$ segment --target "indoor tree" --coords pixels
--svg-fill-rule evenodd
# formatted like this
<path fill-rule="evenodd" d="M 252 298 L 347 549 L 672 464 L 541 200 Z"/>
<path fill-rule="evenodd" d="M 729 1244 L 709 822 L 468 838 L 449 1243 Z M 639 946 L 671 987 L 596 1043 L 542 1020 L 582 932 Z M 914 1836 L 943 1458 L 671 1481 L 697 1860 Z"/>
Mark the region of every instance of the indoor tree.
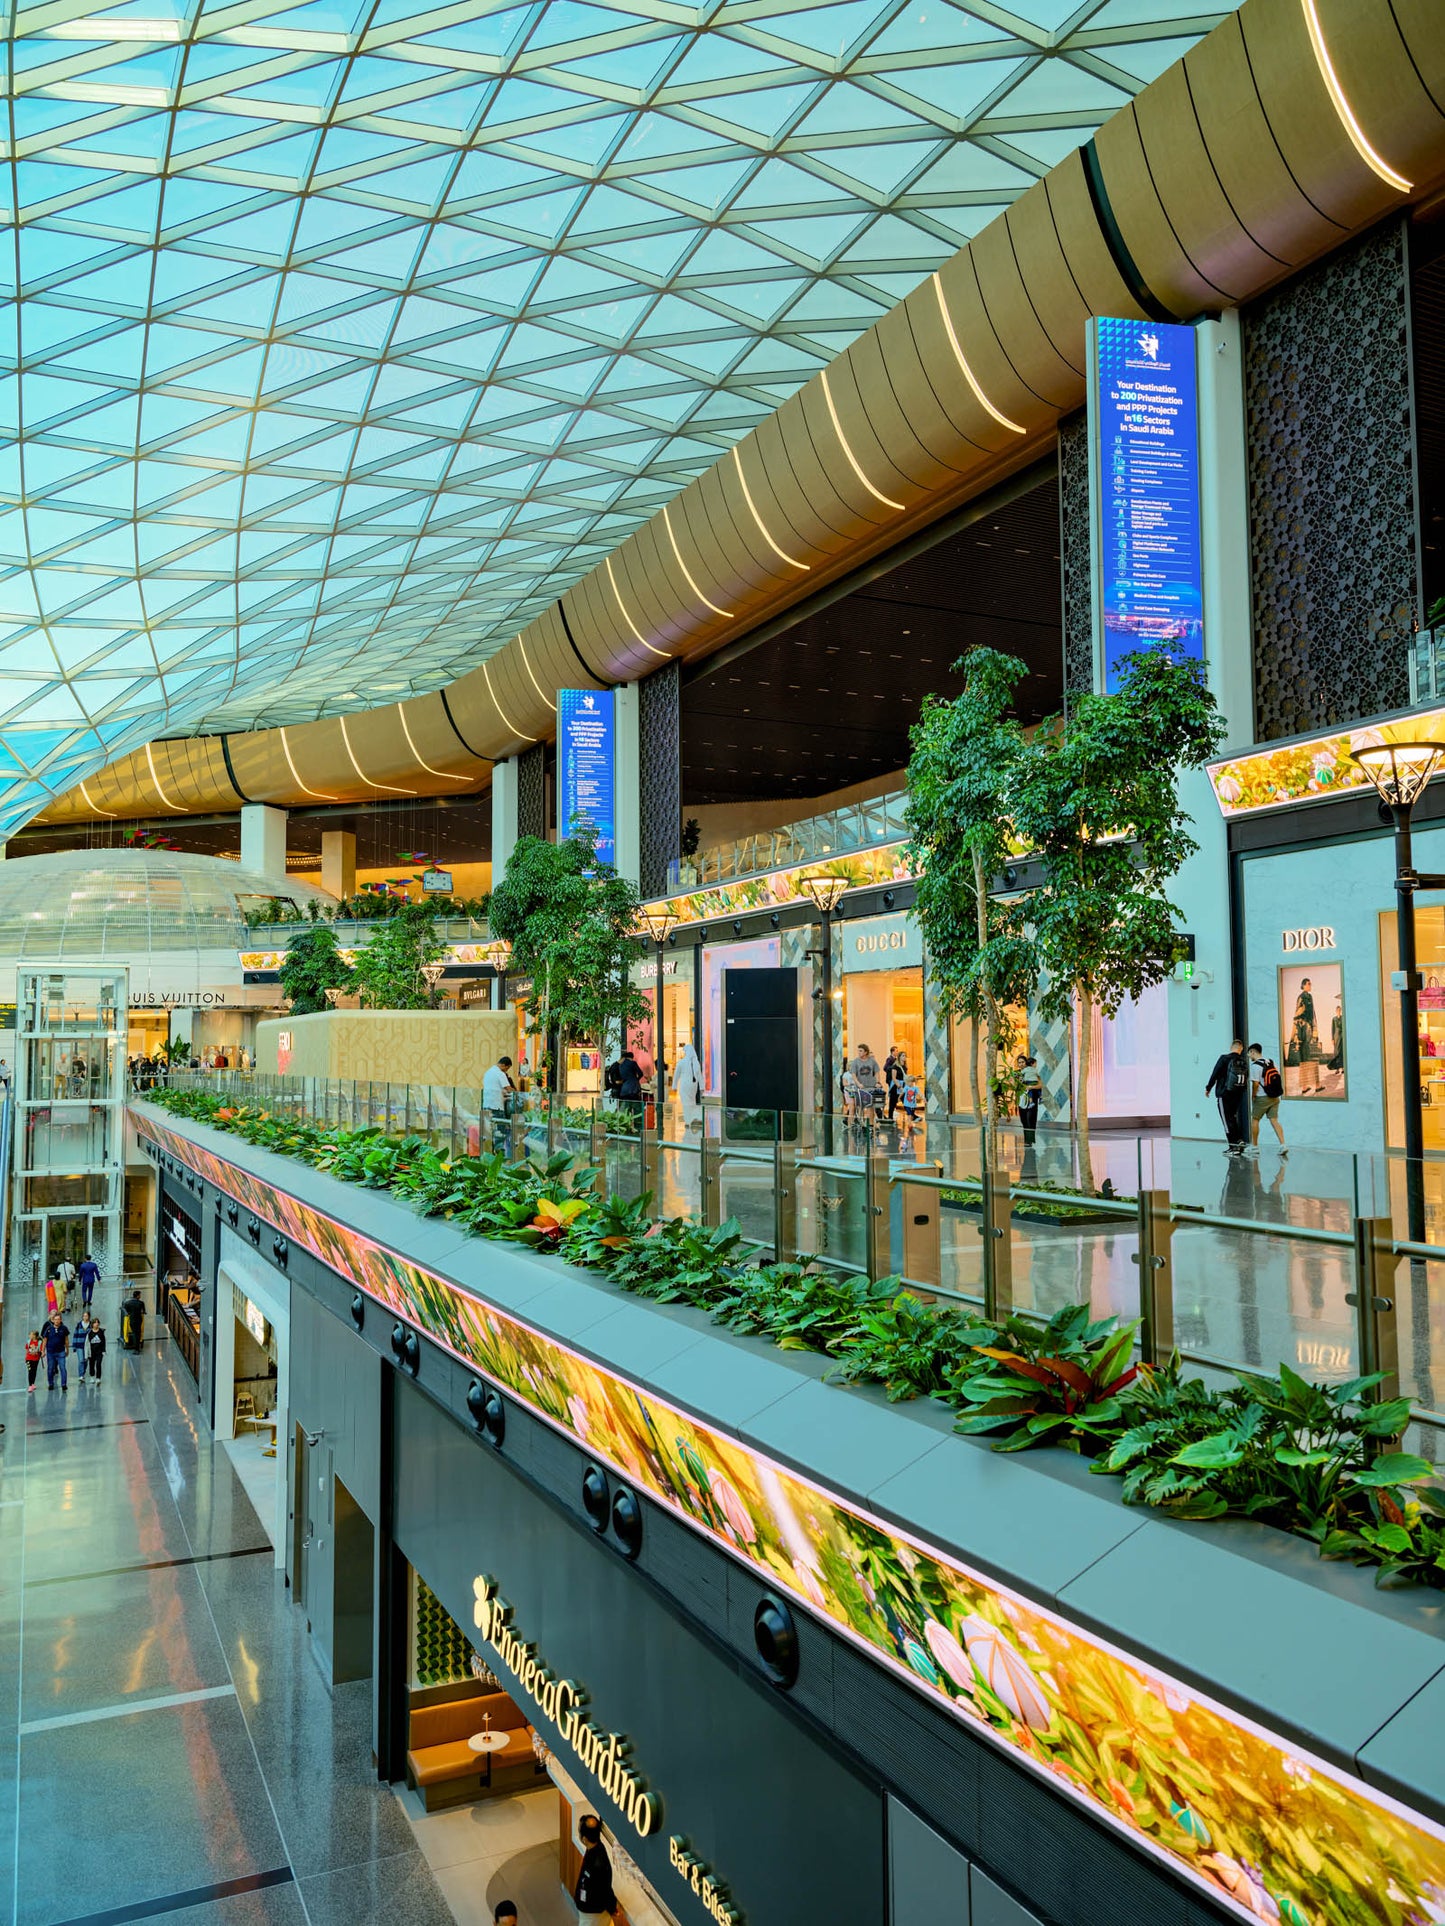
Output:
<path fill-rule="evenodd" d="M 303 1015 L 324 1011 L 328 1006 L 326 989 L 344 989 L 351 980 L 350 968 L 340 953 L 333 929 L 326 922 L 315 922 L 304 927 L 290 939 L 279 973 L 282 992 L 289 1001 L 293 1015 Z"/>
<path fill-rule="evenodd" d="M 401 905 L 395 914 L 383 920 L 370 940 L 359 951 L 348 978 L 348 987 L 360 996 L 363 1006 L 370 1009 L 413 1010 L 435 1008 L 440 995 L 422 973 L 426 965 L 442 961 L 447 948 L 437 937 L 432 907 L 424 902 Z"/>
<path fill-rule="evenodd" d="M 633 884 L 597 858 L 593 836 L 585 827 L 555 844 L 535 837 L 519 838 L 508 860 L 505 878 L 492 892 L 488 914 L 491 933 L 513 945 L 507 971 L 532 978 L 534 989 L 529 1008 L 529 1033 L 542 1037 L 544 1049 L 555 1035 L 560 1062 L 570 1041 L 603 1045 L 612 1029 L 625 1038 L 628 1024 L 646 1019 L 648 1004 L 631 980 L 632 966 L 644 956 L 647 945 L 633 933 L 640 902 Z"/>
<path fill-rule="evenodd" d="M 1219 749 L 1224 727 L 1199 662 L 1175 659 L 1164 645 L 1124 656 L 1114 692 L 1079 696 L 1067 717 L 1046 721 L 1025 746 L 1011 774 L 1009 799 L 1018 839 L 1043 863 L 1043 882 L 1029 895 L 1028 912 L 1045 978 L 1038 1005 L 1046 1017 L 1077 1017 L 1076 1118 L 1083 1178 L 1090 1182 L 1087 1088 L 1096 1013 L 1113 1018 L 1124 1002 L 1165 979 L 1173 971 L 1175 910 L 1165 894 L 1169 881 L 1197 847 L 1179 796 L 1179 771 L 1201 767 Z"/>
<path fill-rule="evenodd" d="M 1029 670 L 1016 656 L 976 647 L 957 664 L 965 676 L 963 692 L 951 699 L 927 697 L 911 734 L 912 754 L 908 769 L 910 857 L 917 879 L 915 913 L 925 939 L 930 977 L 946 1014 L 970 1022 L 970 1076 L 975 1115 L 993 1117 L 1000 1057 L 1011 1042 L 1006 1006 L 1027 1002 L 1037 980 L 1037 964 L 1022 904 L 992 893 L 1010 859 L 1009 789 L 1026 744 L 1013 712 L 1016 688 Z M 977 1036 L 981 1026 L 985 1041 L 987 1101 L 980 1087 Z"/>

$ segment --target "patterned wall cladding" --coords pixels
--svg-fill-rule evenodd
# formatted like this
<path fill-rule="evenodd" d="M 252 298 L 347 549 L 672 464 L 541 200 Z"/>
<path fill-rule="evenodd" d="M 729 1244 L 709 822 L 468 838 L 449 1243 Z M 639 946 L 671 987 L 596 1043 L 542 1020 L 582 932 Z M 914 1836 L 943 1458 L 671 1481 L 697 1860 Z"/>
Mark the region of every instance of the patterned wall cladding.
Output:
<path fill-rule="evenodd" d="M 1063 634 L 1063 681 L 1065 701 L 1092 690 L 1094 671 L 1092 591 L 1092 555 L 1087 418 L 1081 413 L 1060 424 L 1058 445 Z"/>
<path fill-rule="evenodd" d="M 1409 294 L 1405 223 L 1392 220 L 1244 312 L 1251 561 L 1258 735 L 1262 741 L 1338 726 L 1408 704 L 1406 646 L 1418 597 L 1417 502 L 1409 360 Z"/>
<path fill-rule="evenodd" d="M 545 745 L 539 743 L 518 756 L 518 821 L 517 830 L 518 836 L 544 837 L 548 828 L 546 816 Z"/>
<path fill-rule="evenodd" d="M 453 1683 L 469 1678 L 474 1647 L 422 1578 L 415 1574 L 413 1679 L 419 1686 Z"/>
<path fill-rule="evenodd" d="M 666 890 L 668 865 L 678 858 L 681 823 L 680 740 L 680 665 L 674 661 L 643 680 L 639 686 L 640 882 L 643 898 L 661 895 Z"/>

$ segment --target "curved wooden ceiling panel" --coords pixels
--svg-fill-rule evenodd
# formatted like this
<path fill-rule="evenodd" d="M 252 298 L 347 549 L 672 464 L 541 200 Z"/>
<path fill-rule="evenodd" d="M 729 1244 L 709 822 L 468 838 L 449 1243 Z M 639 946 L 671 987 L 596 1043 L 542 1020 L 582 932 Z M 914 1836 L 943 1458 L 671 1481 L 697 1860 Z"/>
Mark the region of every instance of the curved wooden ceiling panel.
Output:
<path fill-rule="evenodd" d="M 1366 162 L 1347 129 L 1348 94 L 1339 105 L 1332 99 L 1310 32 L 1318 0 L 1295 0 L 1295 4 L 1274 4 L 1246 6 L 1238 15 L 1256 88 L 1272 134 L 1295 180 L 1313 204 L 1348 232 L 1363 228 L 1402 202 L 1403 190 L 1391 184 Z M 1359 10 L 1372 15 L 1372 43 L 1395 32 L 1387 11 L 1368 1 Z M 1388 166 L 1389 127 L 1359 129 Z M 1356 77 L 1340 75 L 1333 49 L 1325 48 L 1337 75 L 1351 89 Z"/>
<path fill-rule="evenodd" d="M 755 626 L 1031 458 L 1083 399 L 1084 327 L 1089 315 L 1198 314 L 1255 296 L 1445 176 L 1445 0 L 1249 0 L 1098 132 L 1092 175 L 1082 152 L 1072 152 L 841 356 L 772 414 L 501 650 L 446 689 L 371 712 L 244 736 L 154 744 L 108 768 L 43 812 L 42 821 L 235 809 L 242 798 L 284 804 L 436 792 L 485 782 L 487 763 L 552 734 L 556 687 L 638 679 L 672 658 L 700 656 Z"/>

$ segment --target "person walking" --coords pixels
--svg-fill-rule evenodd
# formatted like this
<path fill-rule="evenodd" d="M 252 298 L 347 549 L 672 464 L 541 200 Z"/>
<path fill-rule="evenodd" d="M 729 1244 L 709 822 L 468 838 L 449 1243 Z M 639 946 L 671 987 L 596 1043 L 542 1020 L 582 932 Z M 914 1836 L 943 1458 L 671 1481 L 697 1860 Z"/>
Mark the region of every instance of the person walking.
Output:
<path fill-rule="evenodd" d="M 1035 1056 L 1020 1053 L 1016 1058 L 1016 1068 L 1019 1093 L 1018 1110 L 1025 1146 L 1032 1146 L 1035 1140 L 1042 1087 L 1042 1079 Z"/>
<path fill-rule="evenodd" d="M 865 1117 L 877 1111 L 882 1090 L 881 1066 L 866 1043 L 860 1043 L 857 1056 L 846 1066 L 854 1078 L 857 1088 L 860 1113 Z"/>
<path fill-rule="evenodd" d="M 72 1345 L 78 1381 L 84 1382 L 87 1371 L 89 1330 L 91 1321 L 89 1314 L 83 1311 L 72 1333 Z"/>
<path fill-rule="evenodd" d="M 1249 1140 L 1249 1065 L 1242 1039 L 1233 1039 L 1229 1050 L 1218 1058 L 1206 1086 L 1206 1094 L 1215 1096 L 1225 1130 L 1228 1154 L 1243 1154 Z"/>
<path fill-rule="evenodd" d="M 100 1267 L 88 1252 L 78 1268 L 78 1277 L 81 1288 L 83 1309 L 91 1308 L 95 1288 L 100 1276 Z"/>
<path fill-rule="evenodd" d="M 90 1376 L 95 1383 L 101 1381 L 103 1360 L 107 1347 L 106 1336 L 101 1322 L 97 1319 L 91 1323 L 88 1343 Z"/>
<path fill-rule="evenodd" d="M 643 1097 L 643 1073 L 632 1049 L 625 1049 L 618 1061 L 617 1099 L 621 1104 L 634 1107 L 641 1105 Z"/>
<path fill-rule="evenodd" d="M 1260 1043 L 1251 1043 L 1249 1047 L 1251 1090 L 1251 1144 L 1257 1147 L 1261 1122 L 1267 1120 L 1271 1125 L 1279 1142 L 1279 1155 L 1288 1156 L 1288 1150 L 1279 1117 L 1279 1105 L 1283 1090 L 1282 1076 L 1274 1062 L 1264 1056 Z"/>
<path fill-rule="evenodd" d="M 482 1089 L 482 1105 L 494 1139 L 503 1126 L 510 1109 L 515 1087 L 511 1074 L 514 1060 L 503 1054 L 484 1074 Z"/>
<path fill-rule="evenodd" d="M 901 1047 L 895 1042 L 884 1060 L 882 1070 L 884 1087 L 886 1094 L 886 1110 L 888 1122 L 892 1124 L 899 1099 L 899 1091 L 906 1068 L 899 1070 Z"/>
<path fill-rule="evenodd" d="M 27 1337 L 24 1354 L 27 1368 L 29 1392 L 34 1393 L 38 1368 L 44 1351 L 39 1331 L 32 1331 Z"/>
<path fill-rule="evenodd" d="M 579 1833 L 584 1849 L 580 1871 L 573 1895 L 581 1921 L 609 1921 L 617 1910 L 617 1899 L 613 1888 L 611 1862 L 602 1840 L 601 1822 L 595 1814 L 585 1814 L 579 1824 Z"/>
<path fill-rule="evenodd" d="M 693 1042 L 689 1039 L 683 1045 L 672 1071 L 672 1088 L 681 1106 L 684 1128 L 691 1129 L 700 1125 L 702 1117 L 703 1082 L 700 1060 Z"/>
<path fill-rule="evenodd" d="M 58 1368 L 63 1393 L 68 1390 L 67 1358 L 70 1335 L 69 1329 L 64 1323 L 60 1312 L 56 1311 L 46 1323 L 43 1333 L 47 1376 L 47 1388 L 53 1391 Z"/>
<path fill-rule="evenodd" d="M 494 1907 L 493 1916 L 493 1926 L 518 1926 L 519 1916 L 515 1903 L 510 1900 L 503 1900 Z"/>
<path fill-rule="evenodd" d="M 70 1294 L 74 1291 L 77 1280 L 77 1272 L 75 1266 L 68 1257 L 63 1257 L 56 1267 L 56 1277 L 60 1307 L 63 1313 Z"/>
<path fill-rule="evenodd" d="M 123 1317 L 122 1340 L 124 1348 L 138 1353 L 142 1347 L 144 1323 L 145 1305 L 137 1287 L 133 1285 L 131 1295 L 121 1303 Z"/>

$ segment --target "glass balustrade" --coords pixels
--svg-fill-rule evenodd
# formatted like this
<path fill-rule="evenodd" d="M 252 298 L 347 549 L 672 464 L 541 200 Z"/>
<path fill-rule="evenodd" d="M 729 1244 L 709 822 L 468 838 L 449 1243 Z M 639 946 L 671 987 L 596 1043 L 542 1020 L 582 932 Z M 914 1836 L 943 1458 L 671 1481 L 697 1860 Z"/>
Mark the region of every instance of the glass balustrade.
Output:
<path fill-rule="evenodd" d="M 1041 1130 L 1030 1140 L 1014 1122 L 987 1131 L 946 1121 L 848 1123 L 841 1116 L 704 1107 L 700 1123 L 686 1127 L 679 1107 L 523 1094 L 506 1114 L 488 1112 L 479 1089 L 188 1071 L 171 1074 L 172 1085 L 223 1093 L 254 1108 L 320 1126 L 420 1135 L 451 1157 L 499 1153 L 513 1160 L 564 1154 L 598 1173 L 596 1187 L 628 1200 L 650 1195 L 654 1215 L 738 1225 L 746 1255 L 819 1265 L 865 1278 L 900 1277 L 922 1299 L 1044 1319 L 1065 1305 L 1087 1301 L 1097 1315 L 1140 1320 L 1144 1355 L 1180 1354 L 1207 1373 L 1277 1368 L 1282 1361 L 1313 1381 L 1342 1382 L 1373 1368 L 1393 1370 L 1422 1417 L 1445 1427 L 1445 1157 L 1408 1169 L 1402 1156 L 1307 1149 L 1231 1158 L 1218 1140 L 1095 1134 L 1086 1153 L 1071 1134 Z"/>

